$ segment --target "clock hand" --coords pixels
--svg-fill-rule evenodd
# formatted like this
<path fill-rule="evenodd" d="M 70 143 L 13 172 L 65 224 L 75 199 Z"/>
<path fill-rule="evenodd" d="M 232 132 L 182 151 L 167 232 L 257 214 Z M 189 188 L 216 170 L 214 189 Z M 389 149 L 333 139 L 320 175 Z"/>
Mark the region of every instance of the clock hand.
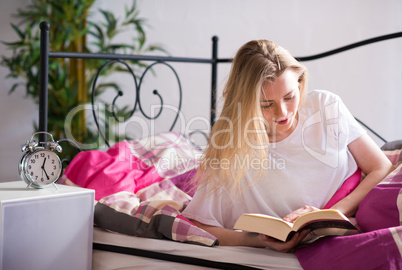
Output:
<path fill-rule="evenodd" d="M 43 167 L 43 172 L 44 172 L 48 180 L 49 180 L 49 177 L 45 169 Z"/>
<path fill-rule="evenodd" d="M 46 158 L 45 158 L 41 167 L 43 170 L 45 165 L 46 159 Z"/>
<path fill-rule="evenodd" d="M 49 177 L 44 167 L 45 166 L 46 158 L 45 158 L 42 166 L 41 167 L 47 178 L 49 181 Z"/>

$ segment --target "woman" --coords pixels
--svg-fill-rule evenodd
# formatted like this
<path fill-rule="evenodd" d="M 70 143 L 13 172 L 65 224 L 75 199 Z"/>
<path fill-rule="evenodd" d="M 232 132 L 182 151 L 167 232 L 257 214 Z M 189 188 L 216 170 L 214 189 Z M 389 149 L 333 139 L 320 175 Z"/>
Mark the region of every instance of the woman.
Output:
<path fill-rule="evenodd" d="M 285 252 L 292 250 L 309 232 L 303 231 L 294 235 L 292 239 L 285 243 L 266 236 L 234 231 L 232 226 L 242 213 L 260 213 L 280 217 L 290 222 L 304 213 L 324 207 L 346 179 L 353 175 L 359 167 L 367 176 L 350 194 L 330 207 L 339 210 L 347 216 L 353 216 L 363 198 L 390 170 L 392 166 L 387 158 L 354 119 L 340 99 L 335 95 L 326 91 L 313 91 L 307 94 L 307 70 L 286 50 L 273 42 L 265 40 L 249 41 L 240 48 L 234 59 L 230 75 L 224 90 L 225 101 L 220 118 L 213 127 L 210 139 L 198 171 L 199 186 L 193 200 L 182 214 L 199 226 L 217 237 L 221 245 L 238 245 L 258 247 L 268 247 Z"/>

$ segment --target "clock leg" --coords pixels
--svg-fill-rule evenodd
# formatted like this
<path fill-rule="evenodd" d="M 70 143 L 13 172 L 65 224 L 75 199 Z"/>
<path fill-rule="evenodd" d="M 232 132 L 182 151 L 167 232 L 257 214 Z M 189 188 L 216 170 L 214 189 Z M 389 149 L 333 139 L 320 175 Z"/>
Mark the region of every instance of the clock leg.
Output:
<path fill-rule="evenodd" d="M 58 190 L 59 190 L 56 184 L 56 183 L 53 182 L 53 184 L 57 191 Z"/>

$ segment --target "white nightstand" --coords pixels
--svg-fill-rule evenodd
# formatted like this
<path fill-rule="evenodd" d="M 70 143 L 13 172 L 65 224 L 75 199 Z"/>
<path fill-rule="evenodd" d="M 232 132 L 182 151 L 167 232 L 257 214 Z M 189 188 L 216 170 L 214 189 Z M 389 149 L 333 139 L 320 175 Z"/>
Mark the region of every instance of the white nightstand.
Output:
<path fill-rule="evenodd" d="M 57 185 L 58 191 L 53 185 L 43 189 L 26 189 L 26 184 L 22 181 L 0 183 L 0 270 L 48 270 L 70 270 L 91 269 L 92 259 L 93 219 L 94 194 L 93 190 L 61 185 Z"/>

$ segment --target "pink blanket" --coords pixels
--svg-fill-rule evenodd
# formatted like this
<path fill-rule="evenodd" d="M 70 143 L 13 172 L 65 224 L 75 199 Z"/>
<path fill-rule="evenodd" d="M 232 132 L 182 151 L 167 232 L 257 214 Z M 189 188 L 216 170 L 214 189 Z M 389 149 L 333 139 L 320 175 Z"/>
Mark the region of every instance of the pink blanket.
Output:
<path fill-rule="evenodd" d="M 195 171 L 196 163 L 201 153 L 187 138 L 177 133 L 171 132 L 161 134 L 138 141 L 124 141 L 116 144 L 106 152 L 96 151 L 88 151 L 79 153 L 69 165 L 60 181 L 61 183 L 94 189 L 96 202 L 94 220 L 95 225 L 107 230 L 134 236 L 172 240 L 182 242 L 212 246 L 218 243 L 214 236 L 197 227 L 180 214 L 190 200 L 194 190 L 190 181 Z"/>
<path fill-rule="evenodd" d="M 107 152 L 97 151 L 90 151 L 80 152 L 69 165 L 66 169 L 60 183 L 63 183 L 67 178 L 76 185 L 95 190 L 95 199 L 99 200 L 104 197 L 122 191 L 126 191 L 136 193 L 140 190 L 160 181 L 166 178 L 171 179 L 177 186 L 186 191 L 191 191 L 192 187 L 187 180 L 194 172 L 197 160 L 201 153 L 186 137 L 174 132 L 168 132 L 145 138 L 141 140 L 123 141 L 112 146 Z"/>

